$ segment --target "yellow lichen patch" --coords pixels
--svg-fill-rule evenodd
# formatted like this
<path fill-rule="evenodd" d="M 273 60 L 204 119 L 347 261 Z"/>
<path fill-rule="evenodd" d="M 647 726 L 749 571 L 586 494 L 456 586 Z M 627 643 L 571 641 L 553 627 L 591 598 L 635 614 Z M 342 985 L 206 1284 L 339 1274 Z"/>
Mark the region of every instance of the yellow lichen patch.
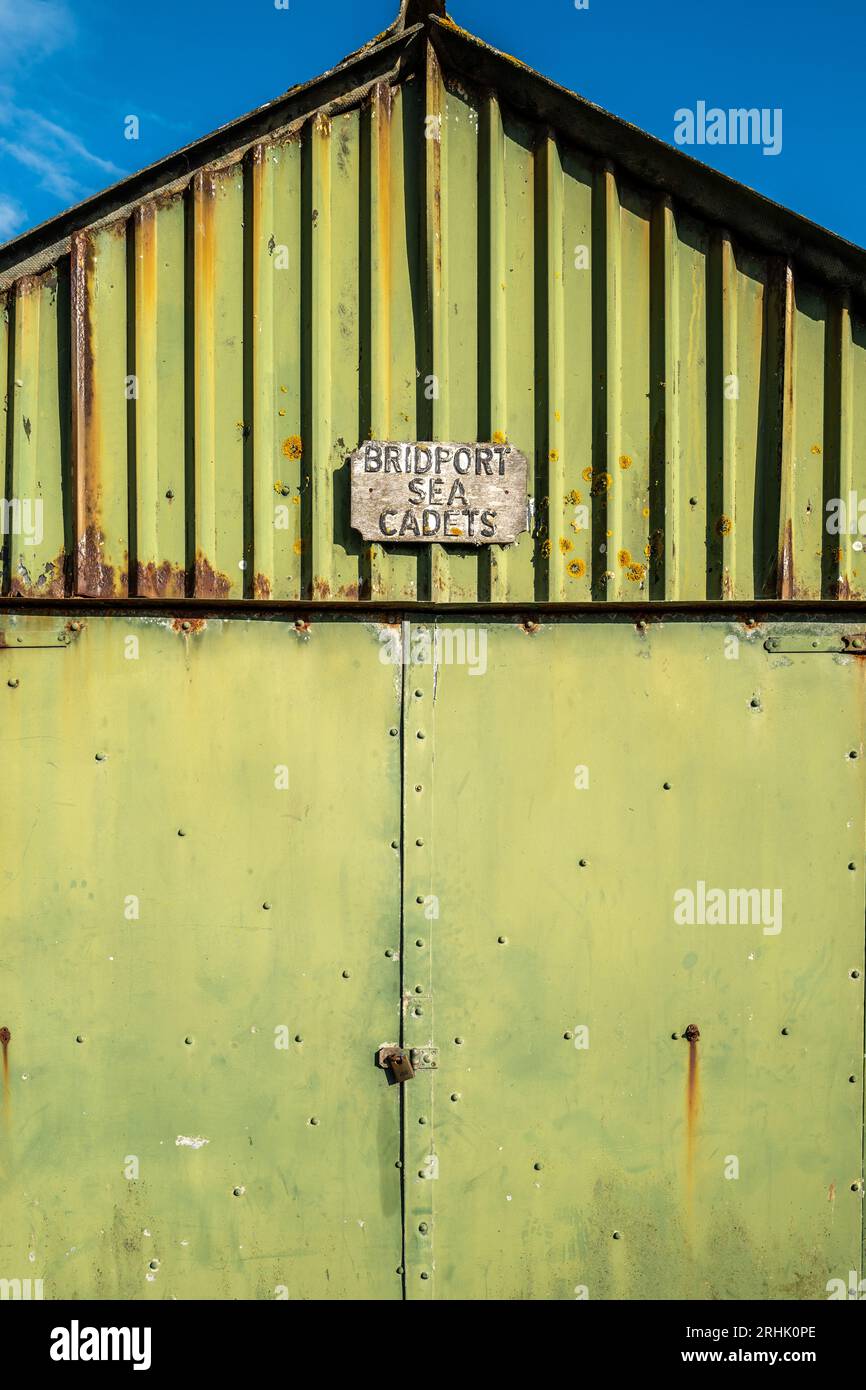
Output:
<path fill-rule="evenodd" d="M 300 437 L 296 435 L 292 435 L 283 440 L 282 451 L 287 458 L 294 460 L 300 459 L 302 455 L 302 441 Z"/>
<path fill-rule="evenodd" d="M 579 533 L 583 528 L 575 519 L 569 522 L 571 529 L 577 533 Z"/>
<path fill-rule="evenodd" d="M 573 490 L 565 496 L 565 503 L 577 506 L 581 503 L 581 495 L 577 490 Z"/>
<path fill-rule="evenodd" d="M 621 469 L 626 470 L 632 466 L 633 459 L 627 455 L 622 455 L 619 459 L 619 465 Z"/>
<path fill-rule="evenodd" d="M 559 452 L 555 449 L 550 449 L 548 456 L 549 460 L 556 463 L 559 459 Z"/>
<path fill-rule="evenodd" d="M 821 446 L 816 443 L 811 448 L 811 453 L 814 455 L 820 455 L 822 452 Z"/>
<path fill-rule="evenodd" d="M 642 509 L 642 516 L 647 519 L 650 515 L 650 510 L 647 506 Z"/>
<path fill-rule="evenodd" d="M 287 393 L 288 388 L 284 385 L 281 385 L 280 388 L 281 393 Z"/>
<path fill-rule="evenodd" d="M 628 549 L 621 549 L 618 553 L 617 559 L 620 566 L 625 567 L 632 564 L 632 557 Z"/>
<path fill-rule="evenodd" d="M 300 497 L 296 495 L 292 499 L 293 505 L 300 506 Z"/>
<path fill-rule="evenodd" d="M 612 482 L 612 478 L 610 474 L 605 472 L 597 472 L 592 475 L 591 494 L 595 496 L 607 491 L 610 487 Z"/>
<path fill-rule="evenodd" d="M 549 539 L 545 539 L 541 545 L 541 552 L 544 557 L 548 557 L 551 552 L 551 543 Z"/>
<path fill-rule="evenodd" d="M 634 582 L 640 582 L 644 580 L 646 573 L 646 568 L 643 564 L 637 563 L 631 563 L 626 569 L 626 575 L 628 579 Z"/>
<path fill-rule="evenodd" d="M 574 559 L 567 566 L 567 571 L 570 576 L 575 579 L 582 578 L 586 571 L 586 565 L 584 561 L 580 559 Z"/>
<path fill-rule="evenodd" d="M 573 542 L 563 536 L 559 541 L 559 549 L 564 555 L 573 549 Z"/>
<path fill-rule="evenodd" d="M 501 430 L 497 430 L 493 433 L 492 442 L 499 445 L 504 445 L 507 441 L 506 435 Z"/>
<path fill-rule="evenodd" d="M 284 417 L 286 413 L 284 409 L 280 409 L 277 414 L 281 417 Z"/>
<path fill-rule="evenodd" d="M 561 419 L 561 415 L 559 410 L 554 410 L 554 418 L 558 423 Z"/>
<path fill-rule="evenodd" d="M 716 531 L 721 536 L 727 535 L 732 531 L 733 523 L 731 519 L 724 514 L 718 518 L 716 525 Z"/>
<path fill-rule="evenodd" d="M 592 480 L 593 475 L 593 471 L 591 467 L 586 467 L 582 472 L 581 476 L 585 482 L 590 483 Z"/>
<path fill-rule="evenodd" d="M 282 494 L 283 484 L 281 480 L 277 480 L 274 484 L 274 491 L 279 494 Z"/>
<path fill-rule="evenodd" d="M 301 555 L 305 548 L 304 541 L 301 537 L 294 541 L 293 548 L 295 555 Z"/>

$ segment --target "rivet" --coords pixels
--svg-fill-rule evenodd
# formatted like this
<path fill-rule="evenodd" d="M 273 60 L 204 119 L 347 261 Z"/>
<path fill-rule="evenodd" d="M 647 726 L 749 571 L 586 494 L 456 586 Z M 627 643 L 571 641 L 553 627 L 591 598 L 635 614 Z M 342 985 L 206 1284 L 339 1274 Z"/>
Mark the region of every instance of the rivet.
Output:
<path fill-rule="evenodd" d="M 9 688 L 15 689 L 19 687 L 19 681 L 16 677 L 15 679 L 10 679 L 6 682 Z"/>
<path fill-rule="evenodd" d="M 78 1034 L 80 1035 L 76 1035 L 76 1043 L 80 1044 L 84 1044 L 85 1039 L 84 1035 Z"/>
<path fill-rule="evenodd" d="M 415 698 L 422 698 L 424 692 L 417 688 L 414 693 Z"/>
<path fill-rule="evenodd" d="M 402 1265 L 397 1267 L 395 1272 L 399 1275 L 402 1275 L 404 1272 L 404 1268 Z"/>
<path fill-rule="evenodd" d="M 105 761 L 107 755 L 103 752 L 99 752 L 95 754 L 95 760 L 99 762 Z"/>
<path fill-rule="evenodd" d="M 395 953 L 394 949 L 388 947 L 385 951 L 385 956 L 390 959 L 394 957 Z"/>
<path fill-rule="evenodd" d="M 424 1012 L 422 1007 L 416 1006 L 412 1011 L 414 1017 L 422 1017 Z"/>
<path fill-rule="evenodd" d="M 309 1124 L 314 1127 L 319 1125 L 319 1117 L 314 1115 L 309 1118 Z"/>
<path fill-rule="evenodd" d="M 450 1096 L 450 1100 L 455 1103 L 459 1102 L 461 1098 L 461 1093 L 452 1093 Z"/>
<path fill-rule="evenodd" d="M 388 730 L 391 737 L 396 737 L 398 733 L 398 729 L 396 727 L 392 727 Z"/>
<path fill-rule="evenodd" d="M 303 1036 L 297 1033 L 294 1037 L 294 1041 L 299 1044 L 303 1042 Z"/>
<path fill-rule="evenodd" d="M 395 1163 L 395 1168 L 400 1169 L 401 1169 L 403 1165 L 401 1160 L 398 1159 Z"/>
<path fill-rule="evenodd" d="M 855 1193 L 861 1191 L 861 1186 L 859 1181 L 855 1181 L 855 1182 L 851 1184 L 851 1191 Z"/>
<path fill-rule="evenodd" d="M 579 865 L 582 869 L 588 866 L 588 861 L 583 858 L 579 860 Z"/>
<path fill-rule="evenodd" d="M 858 979 L 860 976 L 860 971 L 857 969 L 852 969 L 849 973 L 850 979 Z"/>
<path fill-rule="evenodd" d="M 849 871 L 856 871 L 856 863 L 852 861 L 853 862 L 849 862 L 848 867 Z"/>
<path fill-rule="evenodd" d="M 781 1029 L 781 1033 L 784 1037 L 789 1035 L 789 1030 L 787 1026 L 786 1026 Z"/>
<path fill-rule="evenodd" d="M 184 620 L 181 624 L 181 630 L 188 633 L 191 629 L 191 624 L 188 620 Z"/>
<path fill-rule="evenodd" d="M 180 827 L 177 831 L 178 837 L 183 837 L 186 835 L 186 831 Z"/>
<path fill-rule="evenodd" d="M 854 760 L 858 758 L 858 750 L 851 750 L 848 755 L 849 759 Z"/>
<path fill-rule="evenodd" d="M 500 934 L 497 939 L 499 944 L 507 944 L 508 938 Z"/>
<path fill-rule="evenodd" d="M 173 489 L 168 489 L 165 494 L 166 500 L 173 500 L 175 495 Z"/>
<path fill-rule="evenodd" d="M 159 1267 L 159 1261 L 155 1259 L 149 1262 L 149 1268 L 152 1270 L 157 1270 Z"/>
<path fill-rule="evenodd" d="M 72 621 L 69 625 L 69 630 L 74 633 L 80 632 L 81 628 L 81 624 L 77 621 Z"/>
<path fill-rule="evenodd" d="M 543 1170 L 543 1162 L 538 1161 L 533 1164 L 533 1168 L 537 1171 Z"/>
<path fill-rule="evenodd" d="M 391 848 L 395 850 L 399 849 L 399 844 L 397 840 L 391 840 Z"/>
<path fill-rule="evenodd" d="M 457 1036 L 459 1037 L 455 1037 L 454 1041 L 456 1045 L 462 1045 L 464 1041 L 463 1037 Z"/>
<path fill-rule="evenodd" d="M 427 1125 L 427 1118 L 424 1116 L 419 1116 L 418 1121 L 418 1125 Z"/>
<path fill-rule="evenodd" d="M 426 736 L 424 732 L 419 730 L 416 734 L 416 739 L 423 740 Z"/>
<path fill-rule="evenodd" d="M 674 1040 L 678 1040 L 679 1039 L 679 1035 L 676 1031 L 671 1034 L 671 1038 Z"/>
<path fill-rule="evenodd" d="M 347 979 L 351 978 L 351 972 L 348 970 L 342 970 L 342 978 Z"/>
<path fill-rule="evenodd" d="M 422 792 L 423 788 L 421 784 L 416 784 L 414 789 L 416 793 L 418 793 Z"/>
<path fill-rule="evenodd" d="M 426 1272 L 421 1272 L 420 1277 L 423 1281 L 429 1279 L 429 1274 Z"/>
<path fill-rule="evenodd" d="M 233 1189 L 233 1196 L 238 1197 L 244 1195 L 246 1189 L 242 1186 L 238 1186 Z"/>
<path fill-rule="evenodd" d="M 421 1234 L 426 1234 L 429 1229 L 428 1222 L 423 1222 L 419 1223 L 418 1230 Z"/>
<path fill-rule="evenodd" d="M 185 1044 L 189 1046 L 193 1044 L 193 1036 L 186 1036 L 184 1040 Z"/>
<path fill-rule="evenodd" d="M 563 1035 L 564 1040 L 573 1040 L 573 1034 L 570 1030 L 566 1030 Z"/>
<path fill-rule="evenodd" d="M 666 792 L 672 789 L 670 782 L 663 782 L 663 788 Z"/>
<path fill-rule="evenodd" d="M 415 988 L 415 994 L 423 994 L 423 986 L 418 984 Z"/>
<path fill-rule="evenodd" d="M 695 497 L 691 497 L 689 500 L 689 505 L 693 507 L 697 506 L 699 500 Z"/>
<path fill-rule="evenodd" d="M 424 840 L 421 838 L 417 838 L 415 842 L 417 847 L 422 847 L 424 844 Z"/>
<path fill-rule="evenodd" d="M 621 1240 L 621 1233 L 615 1230 L 612 1234 L 612 1238 L 616 1240 Z"/>
<path fill-rule="evenodd" d="M 420 948 L 424 947 L 425 943 L 423 938 L 417 938 L 415 942 L 416 947 Z"/>
<path fill-rule="evenodd" d="M 271 909 L 272 905 L 269 900 L 262 903 L 262 909 L 267 911 Z"/>
<path fill-rule="evenodd" d="M 419 894 L 416 898 L 416 903 L 423 906 L 424 901 L 424 897 Z"/>
<path fill-rule="evenodd" d="M 760 699 L 757 697 L 753 697 L 750 701 L 750 706 L 755 709 L 760 708 Z"/>
<path fill-rule="evenodd" d="M 858 1078 L 854 1075 L 850 1075 L 848 1079 L 850 1084 L 856 1084 Z"/>

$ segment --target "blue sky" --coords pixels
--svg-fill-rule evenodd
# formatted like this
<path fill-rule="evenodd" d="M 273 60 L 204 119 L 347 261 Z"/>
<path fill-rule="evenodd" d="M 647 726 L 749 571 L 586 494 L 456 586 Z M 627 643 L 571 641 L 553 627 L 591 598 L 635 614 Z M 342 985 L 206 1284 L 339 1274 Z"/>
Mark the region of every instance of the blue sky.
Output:
<path fill-rule="evenodd" d="M 399 0 L 298 0 L 242 0 L 0 0 L 0 243 L 334 64 L 392 22 Z M 698 105 L 782 109 L 782 152 L 767 157 L 758 146 L 703 145 L 703 160 L 860 244 L 866 243 L 866 190 L 861 176 L 864 143 L 863 56 L 866 51 L 865 0 L 825 0 L 820 6 L 800 0 L 732 0 L 713 6 L 685 0 L 588 0 L 588 9 L 576 9 L 574 0 L 453 0 L 448 9 L 456 22 L 579 93 L 673 144 L 676 110 Z M 124 138 L 125 117 L 138 116 L 139 139 Z"/>

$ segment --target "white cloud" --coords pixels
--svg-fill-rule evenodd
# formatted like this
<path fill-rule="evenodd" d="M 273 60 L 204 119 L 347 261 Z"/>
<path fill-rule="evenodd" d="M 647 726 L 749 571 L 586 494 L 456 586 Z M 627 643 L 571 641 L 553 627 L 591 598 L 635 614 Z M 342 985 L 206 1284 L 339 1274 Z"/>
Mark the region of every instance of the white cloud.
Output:
<path fill-rule="evenodd" d="M 14 199 L 4 194 L 0 194 L 0 244 L 11 238 L 26 220 L 26 213 L 22 206 Z"/>
<path fill-rule="evenodd" d="M 125 171 L 111 161 L 92 153 L 78 136 L 54 120 L 17 103 L 15 94 L 10 87 L 0 85 L 0 152 L 39 176 L 39 186 L 67 204 L 75 202 L 92 190 L 94 185 L 93 170 L 99 170 L 98 185 L 103 185 L 123 176 Z"/>
<path fill-rule="evenodd" d="M 0 0 L 0 64 L 18 65 L 29 60 L 38 60 L 55 52 L 71 41 L 76 31 L 71 13 L 64 0 Z"/>

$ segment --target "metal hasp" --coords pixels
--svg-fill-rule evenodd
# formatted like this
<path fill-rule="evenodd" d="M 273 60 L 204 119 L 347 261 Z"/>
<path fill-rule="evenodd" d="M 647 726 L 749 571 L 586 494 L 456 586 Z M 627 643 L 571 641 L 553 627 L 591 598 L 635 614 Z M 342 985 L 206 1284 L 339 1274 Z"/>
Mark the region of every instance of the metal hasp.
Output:
<path fill-rule="evenodd" d="M 379 1066 L 388 1073 L 393 1082 L 402 1083 L 412 1079 L 415 1073 L 409 1056 L 404 1049 L 397 1047 L 384 1047 L 379 1050 L 378 1061 Z"/>

